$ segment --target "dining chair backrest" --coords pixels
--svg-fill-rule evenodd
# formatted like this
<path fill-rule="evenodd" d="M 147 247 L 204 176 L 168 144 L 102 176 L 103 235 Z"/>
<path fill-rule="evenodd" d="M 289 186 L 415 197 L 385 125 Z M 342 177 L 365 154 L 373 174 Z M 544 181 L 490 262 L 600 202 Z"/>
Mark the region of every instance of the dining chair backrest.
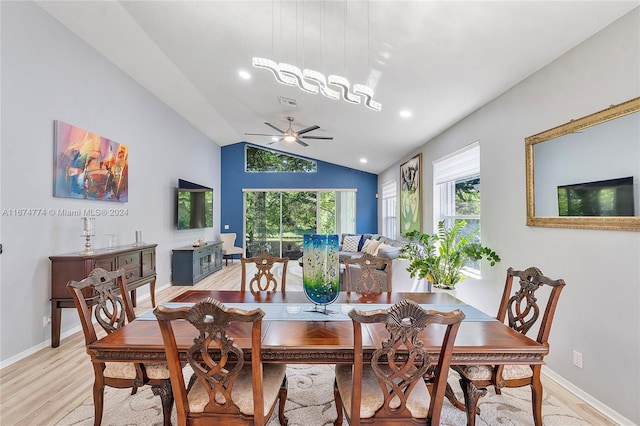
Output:
<path fill-rule="evenodd" d="M 498 320 L 509 325 L 514 330 L 526 335 L 540 319 L 536 340 L 540 343 L 547 344 L 555 312 L 560 294 L 566 284 L 563 279 L 553 280 L 547 277 L 537 267 L 530 267 L 522 271 L 516 270 L 510 267 L 507 271 L 506 281 L 497 317 Z M 546 303 L 541 307 L 539 297 L 535 294 L 540 288 L 548 287 L 551 291 L 546 298 Z M 517 278 L 520 283 L 513 295 L 513 281 Z"/>
<path fill-rule="evenodd" d="M 361 415 L 366 413 L 367 422 L 380 420 L 389 424 L 424 422 L 426 417 L 427 424 L 439 424 L 440 414 L 444 397 L 454 341 L 459 327 L 465 316 L 462 311 L 442 312 L 426 310 L 412 300 L 406 299 L 386 309 L 368 311 L 352 310 L 348 315 L 352 318 L 354 337 L 354 366 L 336 366 L 336 405 L 342 406 L 341 394 L 350 395 L 350 410 L 346 410 L 351 425 L 359 425 Z M 363 336 L 362 324 L 379 324 L 385 328 L 387 337 L 373 352 L 370 363 L 365 363 L 363 355 Z M 437 330 L 432 332 L 442 336 L 441 347 L 425 349 L 419 335 L 426 329 L 443 327 L 444 331 Z M 432 378 L 431 392 L 426 391 L 425 376 Z M 347 375 L 353 379 L 341 387 Z M 419 393 L 420 398 L 412 397 L 413 392 Z"/>
<path fill-rule="evenodd" d="M 112 272 L 101 268 L 96 268 L 82 281 L 70 281 L 66 284 L 70 291 L 80 318 L 86 346 L 98 340 L 98 333 L 94 325 L 93 318 L 107 334 L 111 334 L 136 318 L 127 285 L 125 269 L 121 268 Z M 132 394 L 136 393 L 138 388 L 145 385 L 150 385 L 156 395 L 160 396 L 163 409 L 163 420 L 165 425 L 170 425 L 173 397 L 169 380 L 169 373 L 166 364 L 155 362 L 143 363 L 99 362 L 92 360 L 94 375 L 93 397 L 94 403 L 94 423 L 100 425 L 103 413 L 104 387 L 108 386 L 116 388 L 132 388 Z"/>
<path fill-rule="evenodd" d="M 343 260 L 345 267 L 346 288 L 348 293 L 355 292 L 364 296 L 381 294 L 382 292 L 392 293 L 392 259 L 384 257 L 379 257 L 366 253 L 360 257 L 348 258 Z"/>
<path fill-rule="evenodd" d="M 198 421 L 206 425 L 208 420 L 212 424 L 230 424 L 234 421 L 252 419 L 252 424 L 263 425 L 271 414 L 285 375 L 286 365 L 263 366 L 261 356 L 262 320 L 265 314 L 260 308 L 248 311 L 237 308 L 228 308 L 215 299 L 208 298 L 189 307 L 170 308 L 162 306 L 155 307 L 154 312 L 161 331 L 170 372 L 179 426 Z M 186 359 L 194 374 L 194 378 L 188 388 L 185 383 L 181 360 L 174 332 L 174 321 L 185 320 L 199 332 L 187 352 Z M 245 362 L 245 352 L 228 333 L 232 330 L 250 330 L 251 362 Z M 274 375 L 270 370 L 277 369 L 281 376 Z M 265 395 L 271 395 L 266 402 L 271 405 L 265 405 Z M 284 405 L 282 401 L 281 406 L 283 412 Z"/>
<path fill-rule="evenodd" d="M 74 302 L 79 314 L 87 345 L 97 340 L 97 332 L 94 326 L 92 316 L 106 333 L 110 334 L 135 318 L 133 308 L 128 297 L 128 291 L 120 291 L 127 288 L 125 272 L 123 268 L 113 271 L 107 271 L 101 268 L 93 269 L 88 277 L 80 281 L 70 281 L 67 285 L 71 292 Z"/>
<path fill-rule="evenodd" d="M 286 280 L 288 263 L 289 259 L 276 257 L 272 256 L 267 253 L 264 253 L 256 257 L 241 259 L 242 268 L 241 285 L 241 291 L 246 291 L 247 287 L 252 292 L 267 291 L 271 292 L 280 291 L 285 294 L 286 288 Z M 280 269 L 280 280 L 278 280 L 275 274 L 276 267 Z M 257 270 L 252 274 L 247 269 L 253 265 Z"/>

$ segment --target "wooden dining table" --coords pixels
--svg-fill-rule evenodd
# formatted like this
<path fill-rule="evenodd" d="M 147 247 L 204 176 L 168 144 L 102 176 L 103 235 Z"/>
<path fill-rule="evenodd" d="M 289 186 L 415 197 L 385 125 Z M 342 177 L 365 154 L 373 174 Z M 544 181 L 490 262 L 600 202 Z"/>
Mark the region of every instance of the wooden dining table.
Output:
<path fill-rule="evenodd" d="M 258 306 L 268 307 L 272 304 L 289 307 L 288 312 L 304 312 L 313 319 L 299 320 L 283 318 L 269 319 L 268 315 L 263 319 L 262 336 L 262 360 L 267 363 L 328 363 L 353 363 L 353 330 L 351 320 L 338 320 L 321 312 L 307 313 L 307 309 L 315 307 L 302 292 L 273 293 L 269 292 L 189 290 L 173 299 L 169 304 L 194 303 L 210 297 L 231 305 L 242 304 L 252 309 Z M 542 364 L 548 348 L 489 317 L 480 320 L 468 314 L 459 329 L 453 350 L 452 364 Z M 117 361 L 165 361 L 165 354 L 163 342 L 158 324 L 149 312 L 112 333 L 88 345 L 87 350 L 94 362 Z M 473 308 L 447 293 L 385 293 L 364 299 L 357 294 L 341 292 L 334 305 L 329 305 L 327 309 L 344 309 L 343 314 L 352 307 L 362 310 L 392 304 L 405 299 L 411 299 L 427 308 L 439 310 L 459 308 L 465 311 Z M 375 348 L 380 346 L 386 335 L 386 331 L 382 325 L 365 324 L 363 330 L 364 358 L 368 359 Z M 174 328 L 178 347 L 186 362 L 186 352 L 198 333 L 187 321 L 175 321 Z M 228 333 L 245 352 L 246 356 L 251 357 L 251 336 L 249 324 L 238 324 L 229 328 Z M 425 349 L 434 354 L 438 353 L 442 337 L 440 329 L 425 330 L 421 336 Z"/>

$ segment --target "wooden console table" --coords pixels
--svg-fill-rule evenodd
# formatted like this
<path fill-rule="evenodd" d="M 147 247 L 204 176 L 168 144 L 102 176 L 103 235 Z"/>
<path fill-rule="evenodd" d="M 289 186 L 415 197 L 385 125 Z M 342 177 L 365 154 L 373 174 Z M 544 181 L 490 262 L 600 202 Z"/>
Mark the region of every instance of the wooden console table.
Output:
<path fill-rule="evenodd" d="M 60 340 L 61 312 L 63 308 L 76 308 L 67 286 L 68 281 L 74 280 L 79 281 L 87 277 L 93 269 L 98 267 L 110 271 L 121 268 L 125 269 L 128 288 L 131 292 L 131 297 L 134 307 L 136 303 L 136 289 L 143 285 L 150 284 L 151 305 L 155 306 L 156 262 L 156 250 L 157 244 L 147 244 L 139 246 L 120 246 L 109 249 L 96 249 L 93 254 L 86 254 L 79 252 L 62 255 L 50 256 L 51 264 L 51 314 L 52 318 L 51 329 L 51 347 L 59 347 Z"/>

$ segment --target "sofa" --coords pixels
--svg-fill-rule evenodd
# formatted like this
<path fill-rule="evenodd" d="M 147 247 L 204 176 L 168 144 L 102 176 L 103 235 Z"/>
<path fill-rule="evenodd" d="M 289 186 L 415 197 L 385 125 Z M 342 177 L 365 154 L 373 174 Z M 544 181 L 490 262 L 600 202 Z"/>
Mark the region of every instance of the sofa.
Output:
<path fill-rule="evenodd" d="M 406 242 L 396 240 L 377 234 L 352 234 L 344 233 L 340 235 L 339 253 L 340 263 L 346 258 L 360 257 L 365 253 L 369 253 L 375 256 L 392 258 L 391 274 L 392 290 L 400 292 L 420 292 L 431 291 L 430 283 L 426 280 L 422 279 L 412 278 L 407 270 L 409 264 L 408 260 L 399 258 L 402 250 Z M 341 290 L 345 290 L 346 283 L 341 275 Z M 390 273 L 381 268 L 379 273 Z"/>

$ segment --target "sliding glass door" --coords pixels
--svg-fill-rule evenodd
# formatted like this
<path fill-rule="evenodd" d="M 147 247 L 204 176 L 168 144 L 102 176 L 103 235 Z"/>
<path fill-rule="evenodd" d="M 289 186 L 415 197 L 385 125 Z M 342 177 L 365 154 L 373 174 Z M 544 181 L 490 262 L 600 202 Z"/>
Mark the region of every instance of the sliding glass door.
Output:
<path fill-rule="evenodd" d="M 296 259 L 302 256 L 302 243 L 304 234 L 312 234 L 316 233 L 329 234 L 355 231 L 355 191 L 315 191 L 269 190 L 258 191 L 246 190 L 244 214 L 245 224 L 245 243 L 248 258 L 266 252 L 274 256 Z"/>

